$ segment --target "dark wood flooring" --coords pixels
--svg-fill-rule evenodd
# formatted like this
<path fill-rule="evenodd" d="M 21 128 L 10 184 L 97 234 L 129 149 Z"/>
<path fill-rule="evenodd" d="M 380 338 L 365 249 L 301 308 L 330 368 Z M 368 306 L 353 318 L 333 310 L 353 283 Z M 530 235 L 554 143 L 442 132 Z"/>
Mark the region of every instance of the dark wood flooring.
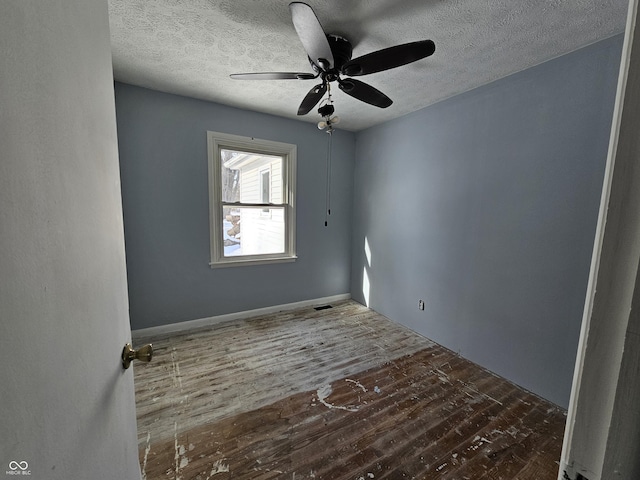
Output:
<path fill-rule="evenodd" d="M 507 479 L 556 480 L 565 419 L 563 410 L 370 310 L 349 300 L 321 312 L 310 309 L 230 322 L 197 332 L 154 339 L 156 356 L 151 364 L 135 366 L 140 456 L 143 479 L 208 480 L 241 479 L 362 479 Z"/>

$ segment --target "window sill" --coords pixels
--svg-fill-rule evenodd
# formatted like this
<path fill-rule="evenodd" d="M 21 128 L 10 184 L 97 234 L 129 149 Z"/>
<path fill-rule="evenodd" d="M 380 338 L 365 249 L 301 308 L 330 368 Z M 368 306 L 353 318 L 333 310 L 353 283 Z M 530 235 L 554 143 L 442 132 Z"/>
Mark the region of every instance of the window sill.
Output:
<path fill-rule="evenodd" d="M 245 259 L 231 260 L 227 260 L 215 262 L 210 262 L 209 264 L 212 269 L 233 267 L 250 266 L 270 264 L 287 263 L 295 262 L 298 257 L 296 256 L 286 256 L 288 257 L 266 258 Z"/>

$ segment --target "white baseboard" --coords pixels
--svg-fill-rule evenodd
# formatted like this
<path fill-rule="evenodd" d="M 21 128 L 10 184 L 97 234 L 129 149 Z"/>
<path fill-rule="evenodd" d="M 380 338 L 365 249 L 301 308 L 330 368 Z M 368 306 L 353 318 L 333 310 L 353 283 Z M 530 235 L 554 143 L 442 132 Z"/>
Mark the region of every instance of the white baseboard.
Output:
<path fill-rule="evenodd" d="M 173 333 L 179 333 L 203 327 L 210 326 L 227 321 L 264 315 L 313 306 L 325 305 L 334 302 L 351 299 L 351 294 L 343 294 L 291 303 L 238 312 L 205 318 L 158 326 L 134 330 L 132 330 L 132 339 L 138 339 Z"/>

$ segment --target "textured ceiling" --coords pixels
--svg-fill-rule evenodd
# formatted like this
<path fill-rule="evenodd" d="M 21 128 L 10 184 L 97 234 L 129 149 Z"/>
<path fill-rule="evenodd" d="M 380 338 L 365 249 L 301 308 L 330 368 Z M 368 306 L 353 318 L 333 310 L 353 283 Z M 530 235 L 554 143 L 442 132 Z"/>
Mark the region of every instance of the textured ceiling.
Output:
<path fill-rule="evenodd" d="M 325 31 L 347 37 L 354 46 L 353 57 L 398 44 L 425 39 L 434 40 L 437 49 L 433 56 L 403 67 L 358 78 L 381 90 L 395 101 L 388 109 L 380 109 L 355 100 L 334 87 L 333 95 L 336 112 L 341 118 L 340 128 L 356 131 L 400 116 L 624 31 L 628 0 L 309 0 Z M 252 110 L 316 122 L 321 119 L 315 109 L 303 117 L 296 117 L 297 106 L 317 80 L 242 81 L 228 78 L 231 73 L 274 71 L 312 72 L 305 53 L 292 24 L 287 0 L 109 0 L 114 76 L 118 81 Z"/>

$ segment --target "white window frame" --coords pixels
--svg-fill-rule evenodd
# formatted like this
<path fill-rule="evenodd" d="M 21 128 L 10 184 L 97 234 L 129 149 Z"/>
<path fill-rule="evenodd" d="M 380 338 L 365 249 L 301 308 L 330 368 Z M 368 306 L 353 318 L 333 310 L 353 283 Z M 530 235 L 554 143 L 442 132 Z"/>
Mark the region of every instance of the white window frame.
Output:
<path fill-rule="evenodd" d="M 295 241 L 296 237 L 295 212 L 295 194 L 297 151 L 297 145 L 217 132 L 207 131 L 209 178 L 210 234 L 210 268 L 290 262 L 297 260 Z M 223 221 L 221 150 L 224 149 L 236 150 L 261 154 L 281 156 L 283 160 L 283 203 L 275 205 L 269 204 L 250 204 L 257 207 L 264 206 L 283 207 L 285 212 L 285 253 L 235 256 L 224 257 L 223 233 L 222 229 Z"/>

